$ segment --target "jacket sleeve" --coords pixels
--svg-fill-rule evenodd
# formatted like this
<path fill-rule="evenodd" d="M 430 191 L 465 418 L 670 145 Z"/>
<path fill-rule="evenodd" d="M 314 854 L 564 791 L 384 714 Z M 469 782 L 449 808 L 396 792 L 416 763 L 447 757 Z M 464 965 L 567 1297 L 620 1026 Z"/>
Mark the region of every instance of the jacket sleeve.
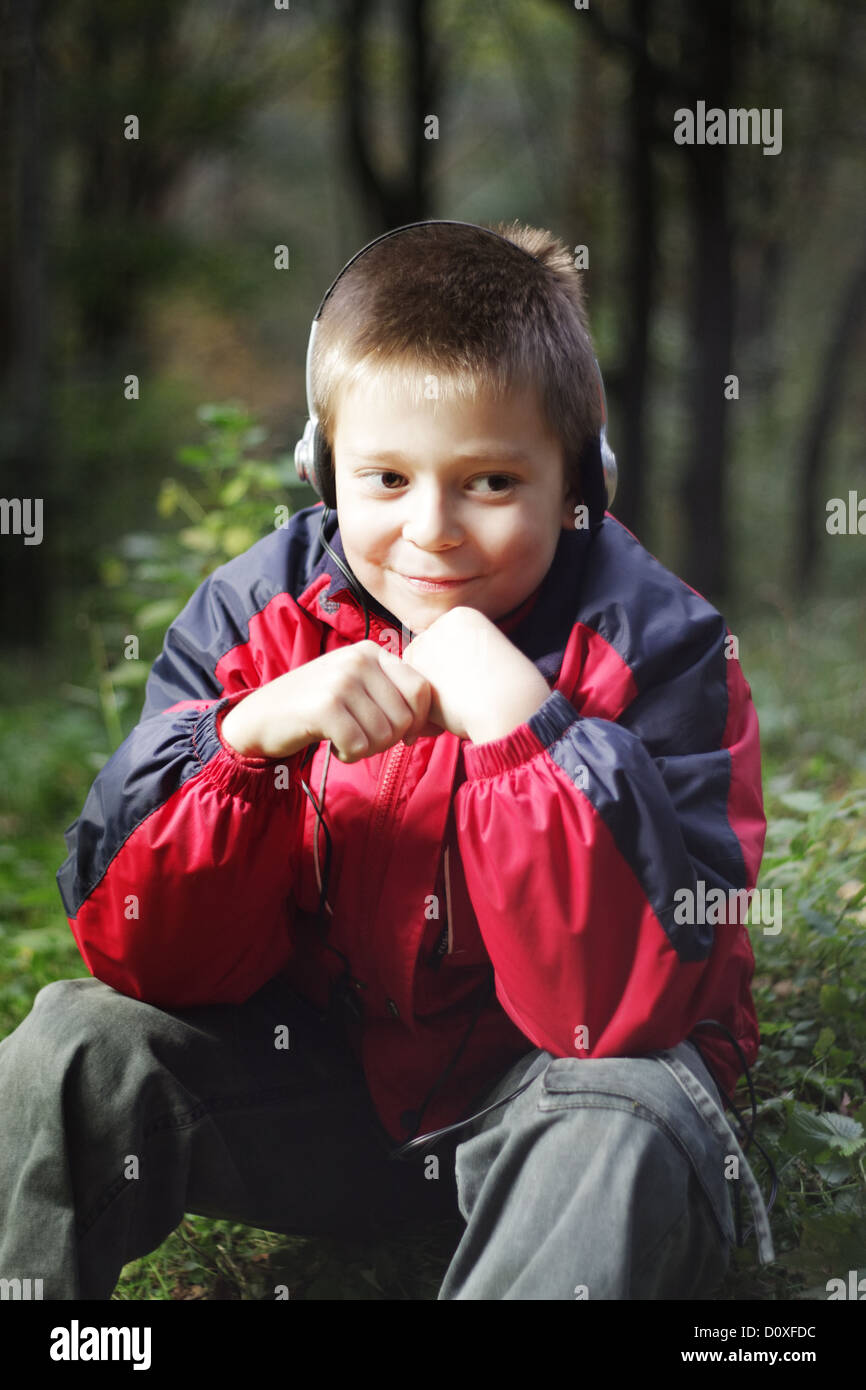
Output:
<path fill-rule="evenodd" d="M 241 757 L 220 739 L 223 714 L 259 684 L 244 627 L 245 597 L 233 584 L 231 566 L 223 566 L 203 583 L 170 628 L 148 680 L 141 720 L 100 771 L 77 821 L 65 832 L 69 855 L 58 873 L 58 883 L 71 929 L 90 972 L 120 992 L 166 1008 L 245 1000 L 286 965 L 291 953 L 292 895 L 303 812 L 299 770 L 306 749 L 284 760 Z M 224 691 L 214 671 L 229 648 L 234 658 L 225 664 L 231 689 Z"/>
<path fill-rule="evenodd" d="M 455 823 L 468 891 L 495 971 L 497 995 L 507 1014 L 533 1043 L 557 1056 L 630 1056 L 676 1045 L 712 1011 L 739 1037 L 750 1062 L 759 1038 L 747 986 L 755 964 L 745 926 L 712 924 L 713 912 L 701 913 L 701 891 L 754 888 L 765 836 L 756 712 L 737 660 L 726 660 L 726 628 L 719 614 L 711 621 L 655 658 L 642 688 L 616 720 L 585 716 L 557 689 L 531 718 L 503 739 L 463 748 L 466 777 L 455 797 Z M 694 913 L 680 890 L 694 893 Z"/>

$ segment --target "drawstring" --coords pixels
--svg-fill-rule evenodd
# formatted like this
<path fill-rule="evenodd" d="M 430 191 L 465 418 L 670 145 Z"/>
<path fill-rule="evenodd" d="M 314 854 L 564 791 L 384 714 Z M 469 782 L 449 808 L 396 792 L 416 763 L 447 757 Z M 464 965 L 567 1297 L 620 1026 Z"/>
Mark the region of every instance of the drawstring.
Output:
<path fill-rule="evenodd" d="M 447 936 L 447 953 L 451 954 L 453 950 L 453 939 L 449 860 L 449 847 L 446 843 L 444 850 L 445 903 Z"/>

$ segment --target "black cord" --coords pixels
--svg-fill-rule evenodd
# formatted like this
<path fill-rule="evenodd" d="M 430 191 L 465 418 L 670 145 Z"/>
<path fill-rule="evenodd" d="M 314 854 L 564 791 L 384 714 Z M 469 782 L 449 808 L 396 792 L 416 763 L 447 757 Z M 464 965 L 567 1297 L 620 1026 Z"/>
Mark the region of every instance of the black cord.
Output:
<path fill-rule="evenodd" d="M 418 1137 L 421 1121 L 432 1099 L 451 1073 L 462 1055 L 485 1006 L 493 996 L 495 988 L 495 977 L 492 972 L 486 988 L 481 995 L 468 1028 L 451 1060 L 430 1089 L 415 1117 L 413 1132 L 408 1141 L 389 1154 L 390 1159 L 401 1159 L 413 1155 L 422 1144 L 427 1147 L 447 1133 L 464 1126 L 477 1117 L 473 1115 L 457 1123 Z"/>
<path fill-rule="evenodd" d="M 423 1135 L 411 1139 L 389 1153 L 389 1159 L 401 1161 L 433 1146 L 446 1135 L 457 1131 L 483 1117 L 514 1099 L 527 1089 L 537 1078 L 533 1075 L 508 1095 L 476 1112 L 456 1122 Z M 458 1051 L 439 1081 L 435 1083 L 423 1105 L 416 1122 L 416 1132 L 420 1122 L 420 1118 L 440 1084 L 459 1058 L 480 1015 L 480 1008 L 461 1042 Z"/>
<path fill-rule="evenodd" d="M 330 546 L 324 535 L 324 528 L 330 513 L 330 508 L 325 504 L 322 515 L 319 531 L 319 538 L 324 548 L 347 579 L 353 592 L 361 604 L 365 615 L 365 627 L 364 640 L 369 639 L 370 621 L 370 615 L 367 605 L 365 595 L 351 571 L 343 563 Z"/>
<path fill-rule="evenodd" d="M 354 980 L 350 968 L 350 962 L 344 953 L 327 940 L 328 928 L 326 913 L 332 854 L 332 839 L 324 814 L 324 797 L 331 752 L 331 741 L 327 739 L 327 746 L 318 799 L 302 777 L 301 786 L 311 802 L 316 813 L 315 840 L 317 863 L 320 830 L 324 830 L 326 846 L 317 916 L 317 929 L 321 943 L 341 960 L 344 974 L 335 981 L 331 991 L 330 1012 L 334 1013 L 338 1003 L 346 1004 L 358 1022 L 361 1016 L 360 1001 L 353 992 L 354 985 L 363 987 L 363 982 Z M 369 634 L 370 618 L 363 592 L 354 577 L 331 548 L 323 533 L 330 511 L 326 503 L 320 521 L 319 538 L 323 546 L 346 577 L 362 605 L 365 615 L 365 641 Z M 301 765 L 301 773 L 313 758 L 318 744 L 310 744 Z M 321 647 L 323 652 L 327 632 L 323 629 Z"/>

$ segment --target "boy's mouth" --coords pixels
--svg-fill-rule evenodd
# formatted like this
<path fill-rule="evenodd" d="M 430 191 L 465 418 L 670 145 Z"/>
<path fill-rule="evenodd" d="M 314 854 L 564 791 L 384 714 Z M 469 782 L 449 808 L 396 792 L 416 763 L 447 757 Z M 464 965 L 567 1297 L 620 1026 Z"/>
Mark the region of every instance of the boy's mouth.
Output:
<path fill-rule="evenodd" d="M 429 579 L 422 577 L 404 575 L 399 575 L 413 588 L 422 592 L 435 592 L 455 589 L 474 581 L 479 576 L 472 576 L 460 579 Z"/>

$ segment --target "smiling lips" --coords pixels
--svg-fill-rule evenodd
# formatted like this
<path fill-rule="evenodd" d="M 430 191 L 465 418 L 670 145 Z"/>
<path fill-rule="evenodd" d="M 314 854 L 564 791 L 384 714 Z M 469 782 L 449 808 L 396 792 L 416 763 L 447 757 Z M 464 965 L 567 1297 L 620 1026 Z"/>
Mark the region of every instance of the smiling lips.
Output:
<path fill-rule="evenodd" d="M 458 587 L 471 581 L 475 576 L 457 579 L 431 579 L 406 575 L 401 575 L 405 580 L 412 585 L 422 589 L 430 591 L 443 590 Z"/>

